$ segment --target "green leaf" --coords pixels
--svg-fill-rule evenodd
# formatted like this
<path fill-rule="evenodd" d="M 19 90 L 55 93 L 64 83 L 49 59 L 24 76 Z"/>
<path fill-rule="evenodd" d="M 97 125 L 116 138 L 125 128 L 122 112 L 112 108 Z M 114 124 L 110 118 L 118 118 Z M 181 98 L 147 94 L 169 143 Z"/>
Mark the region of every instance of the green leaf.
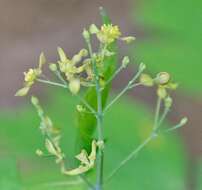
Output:
<path fill-rule="evenodd" d="M 5 190 L 21 190 L 22 188 L 20 184 L 19 178 L 19 174 L 18 174 L 16 165 L 16 161 L 10 158 L 6 158 L 8 159 L 1 159 L 0 162 L 0 189 Z"/>
<path fill-rule="evenodd" d="M 136 58 L 143 60 L 153 72 L 166 71 L 172 74 L 175 80 L 180 82 L 180 87 L 189 92 L 202 92 L 202 87 L 201 83 L 202 79 L 201 70 L 202 72 L 202 66 L 201 62 L 202 58 L 202 49 L 201 42 L 202 26 L 199 21 L 202 19 L 201 13 L 202 1 L 200 0 L 191 1 L 187 0 L 176 0 L 175 2 L 162 0 L 154 0 L 150 1 L 145 1 L 135 12 L 136 19 L 139 25 L 143 25 L 146 32 L 145 33 L 144 40 L 139 38 L 137 40 L 138 44 L 136 44 Z"/>
<path fill-rule="evenodd" d="M 92 136 L 95 130 L 96 126 L 96 120 L 94 116 L 92 114 L 84 113 L 77 112 L 77 117 L 76 124 L 78 128 L 78 136 L 77 140 L 78 146 L 79 149 L 84 148 L 89 151 L 91 146 Z M 104 72 L 104 77 L 106 81 L 111 77 L 115 70 L 116 62 L 117 62 L 117 58 L 116 54 L 111 56 L 104 59 L 104 67 L 105 65 Z M 93 87 L 88 90 L 87 91 L 84 96 L 85 99 L 96 111 L 97 107 L 97 101 L 96 92 L 94 87 Z M 111 84 L 109 84 L 102 92 L 102 96 L 103 108 L 106 104 L 106 103 L 110 89 L 111 89 Z M 105 11 L 103 8 L 100 8 L 100 13 L 104 24 L 109 24 L 110 20 Z M 108 47 L 108 50 L 112 52 L 117 52 L 117 48 L 116 43 L 114 43 Z"/>
<path fill-rule="evenodd" d="M 0 154 L 4 155 L 5 151 L 20 160 L 19 168 L 23 186 L 25 190 L 61 190 L 65 189 L 78 190 L 84 189 L 85 184 L 74 185 L 70 186 L 63 184 L 76 179 L 70 178 L 61 174 L 58 166 L 52 158 L 42 158 L 35 155 L 36 149 L 44 147 L 44 141 L 38 128 L 40 121 L 37 116 L 36 112 L 30 104 L 29 108 L 19 109 L 16 115 L 16 109 L 0 112 L 0 121 L 1 125 L 0 130 Z M 162 136 L 153 141 L 123 168 L 117 174 L 110 182 L 106 184 L 105 190 L 113 189 L 120 190 L 124 189 L 163 190 L 182 190 L 186 189 L 184 185 L 187 179 L 186 175 L 187 167 L 185 149 L 179 137 L 172 132 Z M 107 114 L 104 120 L 105 133 L 108 140 L 105 152 L 106 157 L 105 162 L 105 177 L 124 159 L 126 155 L 143 142 L 152 129 L 153 119 L 151 111 L 136 101 L 124 98 L 120 100 L 119 104 L 115 104 L 113 109 Z M 67 91 L 56 91 L 54 87 L 51 91 L 47 91 L 50 96 L 44 103 L 44 108 L 57 126 L 61 128 L 62 133 L 61 144 L 62 149 L 70 160 L 70 162 L 74 160 L 75 152 L 75 138 L 76 130 L 73 126 L 75 116 L 72 111 L 77 103 L 75 96 L 67 95 Z M 0 165 L 0 171 L 6 171 L 1 168 L 7 168 L 11 165 L 5 162 Z M 58 186 L 50 185 L 58 182 L 62 182 L 62 186 Z M 8 190 L 0 187 L 3 190 Z"/>

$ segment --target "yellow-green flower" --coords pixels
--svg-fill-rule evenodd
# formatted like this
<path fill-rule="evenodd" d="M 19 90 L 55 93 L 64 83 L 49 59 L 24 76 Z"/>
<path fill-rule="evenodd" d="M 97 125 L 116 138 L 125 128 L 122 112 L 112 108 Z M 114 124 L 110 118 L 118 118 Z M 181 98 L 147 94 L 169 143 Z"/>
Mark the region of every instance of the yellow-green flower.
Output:
<path fill-rule="evenodd" d="M 97 33 L 97 37 L 99 40 L 101 42 L 105 44 L 109 44 L 113 42 L 121 36 L 121 33 L 118 26 L 114 26 L 111 24 L 107 24 L 109 25 L 104 24 L 101 28 L 101 30 Z"/>
<path fill-rule="evenodd" d="M 24 87 L 20 89 L 16 92 L 15 96 L 23 96 L 27 95 L 27 94 L 37 78 L 38 77 L 41 75 L 42 71 L 42 67 L 45 63 L 46 61 L 46 57 L 45 59 L 44 53 L 41 53 L 39 58 L 39 62 L 38 67 L 34 69 L 30 68 L 27 72 L 24 72 L 24 83 L 25 81 Z"/>
<path fill-rule="evenodd" d="M 24 72 L 24 81 L 29 84 L 33 84 L 34 81 L 40 73 L 40 71 L 36 69 L 29 69 L 28 72 Z"/>

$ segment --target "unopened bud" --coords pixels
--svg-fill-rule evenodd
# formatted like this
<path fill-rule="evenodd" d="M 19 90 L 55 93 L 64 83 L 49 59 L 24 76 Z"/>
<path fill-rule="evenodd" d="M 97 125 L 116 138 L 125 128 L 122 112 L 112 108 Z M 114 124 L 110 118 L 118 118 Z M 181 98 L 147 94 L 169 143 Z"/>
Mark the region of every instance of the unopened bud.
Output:
<path fill-rule="evenodd" d="M 84 112 L 85 110 L 85 108 L 81 105 L 77 105 L 76 108 L 78 112 Z"/>
<path fill-rule="evenodd" d="M 181 125 L 185 125 L 187 123 L 188 119 L 189 118 L 185 117 L 181 119 L 180 124 Z"/>
<path fill-rule="evenodd" d="M 163 85 L 167 84 L 169 82 L 170 78 L 170 77 L 169 73 L 165 72 L 159 72 L 161 73 L 157 74 L 156 81 L 158 84 Z"/>
<path fill-rule="evenodd" d="M 167 92 L 165 88 L 161 87 L 160 86 L 157 90 L 157 94 L 159 98 L 160 97 L 162 99 L 166 98 L 167 94 Z"/>
<path fill-rule="evenodd" d="M 128 56 L 124 56 L 123 60 L 122 61 L 122 67 L 125 68 L 126 68 L 130 61 Z"/>
<path fill-rule="evenodd" d="M 150 86 L 148 87 L 153 86 L 153 79 L 149 76 L 151 75 L 146 74 L 142 74 L 140 77 L 140 83 L 145 86 Z"/>
<path fill-rule="evenodd" d="M 146 69 L 146 65 L 144 63 L 140 63 L 139 68 L 140 71 L 144 71 L 142 70 Z"/>
<path fill-rule="evenodd" d="M 55 63 L 51 63 L 50 65 L 49 63 L 49 69 L 54 72 L 57 71 L 57 65 Z"/>
<path fill-rule="evenodd" d="M 76 78 L 72 79 L 69 81 L 69 90 L 70 90 L 73 95 L 74 93 L 74 95 L 78 93 L 80 89 L 80 80 L 78 79 L 74 79 Z"/>
<path fill-rule="evenodd" d="M 170 98 L 169 96 L 165 98 L 164 103 L 166 108 L 170 108 L 172 105 L 172 101 L 173 103 L 171 96 Z"/>
<path fill-rule="evenodd" d="M 89 41 L 90 39 L 90 33 L 85 29 L 84 29 L 82 34 L 85 40 Z"/>
<path fill-rule="evenodd" d="M 39 149 L 37 149 L 35 153 L 39 156 L 43 156 L 45 154 Z"/>
<path fill-rule="evenodd" d="M 91 34 L 95 34 L 99 32 L 99 30 L 95 24 L 91 24 L 89 28 L 89 30 Z"/>
<path fill-rule="evenodd" d="M 39 102 L 38 98 L 37 98 L 34 96 L 32 96 L 31 99 L 32 104 L 36 106 L 37 104 L 38 106 Z"/>

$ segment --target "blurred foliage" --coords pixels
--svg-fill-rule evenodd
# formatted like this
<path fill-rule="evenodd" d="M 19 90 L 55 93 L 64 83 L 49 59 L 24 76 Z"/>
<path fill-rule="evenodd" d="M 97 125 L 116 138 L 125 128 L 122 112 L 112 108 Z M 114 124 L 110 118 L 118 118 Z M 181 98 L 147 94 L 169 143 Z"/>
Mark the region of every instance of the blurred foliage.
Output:
<path fill-rule="evenodd" d="M 201 86 L 202 76 L 201 74 L 202 66 L 201 62 L 202 58 L 201 33 L 202 35 L 202 16 L 201 12 L 202 2 L 201 0 L 193 0 L 195 1 L 185 0 L 168 1 L 162 0 L 155 0 L 145 1 L 146 0 L 139 2 L 140 6 L 135 11 L 135 18 L 139 26 L 143 26 L 144 34 L 143 39 L 137 39 L 138 43 L 135 50 L 137 56 L 149 66 L 147 67 L 153 71 L 165 71 L 170 72 L 177 82 L 178 80 L 181 87 L 188 92 L 202 92 L 202 84 Z"/>
<path fill-rule="evenodd" d="M 0 188 L 3 190 L 3 189 L 8 190 L 21 190 L 21 186 L 17 169 L 17 167 L 15 159 L 9 158 L 2 159 L 1 157 L 0 164 Z"/>
<path fill-rule="evenodd" d="M 34 110 L 27 106 L 19 112 L 14 111 L 0 114 L 0 121 L 1 125 L 0 132 L 0 138 L 1 152 L 5 157 L 16 158 L 17 166 L 14 162 L 6 164 L 2 158 L 0 160 L 0 167 L 1 171 L 0 178 L 0 189 L 5 189 L 5 180 L 7 186 L 12 182 L 11 184 L 22 184 L 25 190 L 52 190 L 69 189 L 71 186 L 53 186 L 54 183 L 60 182 L 71 182 L 73 178 L 62 176 L 57 166 L 53 164 L 54 160 L 50 158 L 43 158 L 35 156 L 35 149 L 43 147 L 43 139 L 38 128 L 39 122 L 37 115 Z M 115 189 L 119 190 L 126 189 L 163 190 L 183 190 L 185 181 L 186 156 L 182 145 L 179 139 L 172 134 L 161 137 L 152 142 L 139 154 L 137 158 L 131 161 L 106 185 L 106 189 Z M 139 104 L 126 99 L 116 104 L 112 110 L 108 112 L 105 119 L 104 126 L 107 141 L 105 154 L 106 158 L 105 166 L 106 176 L 129 152 L 146 138 L 149 133 L 152 126 L 152 119 L 150 114 Z M 42 105 L 47 113 L 61 129 L 63 134 L 62 139 L 62 148 L 69 158 L 73 158 L 75 151 L 74 147 L 76 133 L 77 129 L 74 127 L 74 113 L 70 110 L 73 110 L 77 103 L 72 96 L 68 96 L 66 91 L 53 97 L 48 100 L 44 100 L 46 103 Z M 71 189 L 85 189 L 85 185 L 82 184 L 78 187 L 72 184 Z M 17 171 L 20 177 L 20 182 L 17 182 L 16 165 Z"/>
<path fill-rule="evenodd" d="M 202 161 L 201 158 L 199 162 L 198 160 L 197 171 L 197 190 L 202 190 Z"/>

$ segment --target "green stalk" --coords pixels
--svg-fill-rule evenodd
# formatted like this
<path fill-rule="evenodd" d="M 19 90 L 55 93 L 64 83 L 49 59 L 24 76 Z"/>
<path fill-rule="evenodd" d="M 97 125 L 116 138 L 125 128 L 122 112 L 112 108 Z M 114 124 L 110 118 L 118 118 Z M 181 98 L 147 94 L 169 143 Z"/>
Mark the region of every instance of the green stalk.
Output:
<path fill-rule="evenodd" d="M 95 80 L 97 99 L 97 117 L 96 115 L 97 123 L 98 137 L 98 141 L 103 141 L 103 130 L 102 126 L 103 120 L 102 99 L 102 95 L 101 88 L 99 82 L 99 74 L 97 68 L 96 63 L 94 58 L 92 49 L 91 44 L 89 40 L 86 40 L 88 47 L 90 56 L 92 60 L 93 72 L 95 76 Z M 102 149 L 100 147 L 98 151 L 97 162 L 96 185 L 95 189 L 98 190 L 102 190 L 103 176 L 103 167 L 104 153 Z"/>

